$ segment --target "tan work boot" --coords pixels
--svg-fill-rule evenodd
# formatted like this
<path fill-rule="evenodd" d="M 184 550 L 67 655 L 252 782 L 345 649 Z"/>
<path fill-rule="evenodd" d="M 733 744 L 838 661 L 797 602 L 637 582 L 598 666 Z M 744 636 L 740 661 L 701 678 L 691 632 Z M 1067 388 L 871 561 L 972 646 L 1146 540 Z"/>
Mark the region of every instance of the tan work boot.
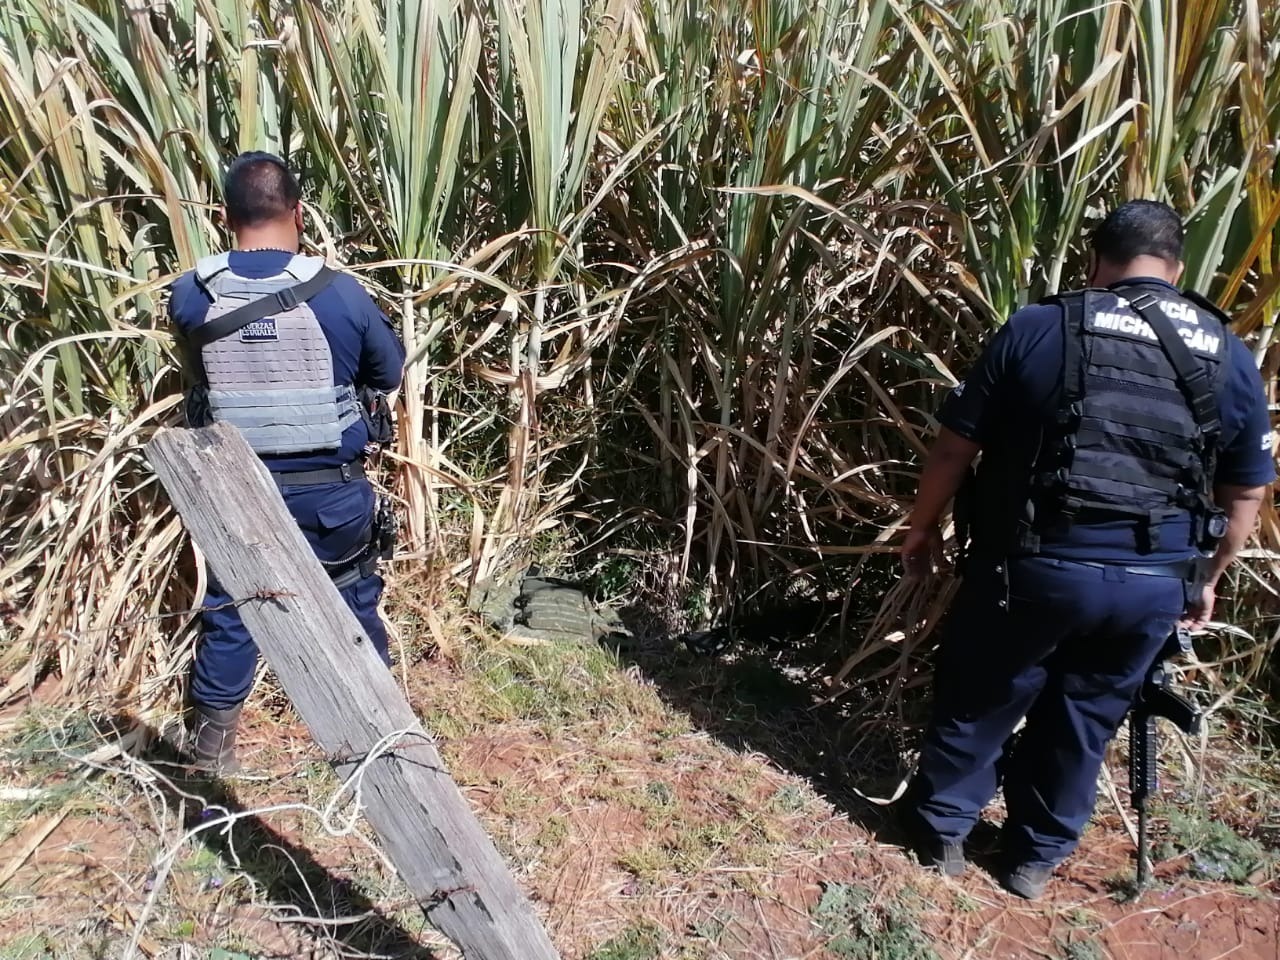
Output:
<path fill-rule="evenodd" d="M 237 774 L 242 768 L 236 755 L 236 739 L 241 709 L 240 705 L 220 710 L 197 704 L 195 711 L 195 722 L 192 735 L 193 751 L 198 768 L 217 775 Z"/>

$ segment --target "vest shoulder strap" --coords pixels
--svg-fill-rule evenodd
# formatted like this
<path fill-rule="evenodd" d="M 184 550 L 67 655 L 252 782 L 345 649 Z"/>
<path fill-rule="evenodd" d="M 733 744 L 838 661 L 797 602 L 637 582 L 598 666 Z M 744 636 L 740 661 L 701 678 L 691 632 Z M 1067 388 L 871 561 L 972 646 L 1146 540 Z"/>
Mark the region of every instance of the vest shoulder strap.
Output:
<path fill-rule="evenodd" d="M 301 283 L 309 280 L 326 268 L 324 258 L 315 256 L 294 255 L 283 270 Z"/>
<path fill-rule="evenodd" d="M 230 269 L 230 252 L 224 252 L 219 254 L 207 256 L 198 260 L 193 272 L 197 282 L 216 300 L 213 280 Z M 282 272 L 301 282 L 309 280 L 326 267 L 324 258 L 316 256 L 306 256 L 294 254 L 285 266 Z"/>
<path fill-rule="evenodd" d="M 1063 406 L 1064 411 L 1084 398 L 1084 321 L 1086 301 L 1092 290 L 1084 289 L 1052 295 L 1041 300 L 1040 304 L 1061 306 L 1062 314 L 1064 353 L 1063 358 Z"/>
<path fill-rule="evenodd" d="M 1170 320 L 1157 306 L 1158 299 L 1148 292 L 1140 290 L 1135 294 L 1126 292 L 1125 296 L 1129 304 L 1150 326 L 1177 373 L 1179 381 L 1189 396 L 1191 410 L 1207 444 L 1211 447 L 1216 444 L 1220 429 L 1217 399 L 1212 378 L 1180 336 Z"/>
<path fill-rule="evenodd" d="M 230 254 L 226 252 L 208 256 L 198 259 L 193 272 L 197 283 L 203 288 L 208 290 L 209 282 L 217 275 L 229 269 Z"/>
<path fill-rule="evenodd" d="M 309 278 L 298 284 L 250 302 L 194 329 L 187 335 L 187 339 L 198 349 L 234 333 L 250 323 L 287 310 L 314 297 L 332 282 L 336 274 L 320 262 L 319 268 Z M 316 260 L 320 258 L 294 258 Z"/>

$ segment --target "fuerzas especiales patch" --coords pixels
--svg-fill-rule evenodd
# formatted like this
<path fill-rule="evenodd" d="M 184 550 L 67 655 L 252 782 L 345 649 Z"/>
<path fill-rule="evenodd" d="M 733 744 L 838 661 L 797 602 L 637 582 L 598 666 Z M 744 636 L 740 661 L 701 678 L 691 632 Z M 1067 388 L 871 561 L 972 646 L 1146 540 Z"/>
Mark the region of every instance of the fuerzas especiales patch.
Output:
<path fill-rule="evenodd" d="M 273 316 L 250 322 L 240 329 L 239 334 L 240 341 L 245 343 L 268 342 L 278 341 L 279 337 L 276 320 Z"/>

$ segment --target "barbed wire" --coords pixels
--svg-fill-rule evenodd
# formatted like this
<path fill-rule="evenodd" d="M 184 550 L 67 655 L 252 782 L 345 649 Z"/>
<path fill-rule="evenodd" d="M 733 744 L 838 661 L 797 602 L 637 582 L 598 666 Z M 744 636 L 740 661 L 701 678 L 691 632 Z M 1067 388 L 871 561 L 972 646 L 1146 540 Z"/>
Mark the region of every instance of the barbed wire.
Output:
<path fill-rule="evenodd" d="M 35 635 L 34 640 L 51 640 L 62 638 L 77 640 L 87 636 L 99 635 L 144 624 L 188 617 L 230 608 L 237 608 L 251 602 L 286 599 L 296 599 L 297 593 L 263 587 L 243 597 L 234 598 L 217 604 L 200 606 L 173 611 L 141 615 L 116 621 L 107 625 L 79 630 L 58 630 Z M 0 616 L 7 624 L 14 616 L 12 605 L 0 606 Z"/>
<path fill-rule="evenodd" d="M 245 868 L 236 844 L 234 826 L 245 820 L 261 821 L 269 814 L 297 811 L 315 816 L 325 834 L 335 839 L 353 838 L 370 851 L 391 875 L 399 875 L 385 853 L 357 828 L 363 808 L 363 777 L 374 762 L 390 754 L 403 739 L 417 739 L 434 745 L 432 737 L 422 729 L 406 728 L 384 735 L 364 754 L 331 759 L 331 763 L 357 764 L 321 806 L 300 802 L 276 804 L 235 810 L 186 788 L 160 770 L 161 766 L 190 770 L 190 764 L 173 764 L 144 761 L 133 753 L 146 738 L 146 725 L 140 724 L 88 754 L 73 753 L 55 738 L 52 750 L 72 768 L 80 767 L 79 778 L 87 782 L 94 773 L 125 776 L 136 785 L 146 801 L 161 839 L 179 827 L 173 817 L 173 800 L 198 806 L 206 816 L 202 822 L 186 830 L 153 859 L 140 907 L 124 958 L 130 960 L 137 955 L 147 924 L 179 855 L 191 840 L 213 831 L 224 839 L 229 862 L 256 893 L 259 885 Z M 326 917 L 306 875 L 291 852 L 278 844 L 266 844 L 258 849 L 273 849 L 288 860 L 315 913 L 309 915 L 296 905 L 271 905 L 273 922 L 333 927 L 351 926 L 377 918 L 381 910 L 372 908 L 351 916 Z M 415 897 L 394 903 L 393 910 L 412 905 L 427 906 L 421 899 Z M 441 889 L 437 901 L 472 888 Z M 52 728 L 65 729 L 62 723 L 55 723 Z"/>
<path fill-rule="evenodd" d="M 231 833 L 235 825 L 244 819 L 258 819 L 267 814 L 295 811 L 314 816 L 325 834 L 334 839 L 353 837 L 361 841 L 394 875 L 395 869 L 382 850 L 356 829 L 363 808 L 362 795 L 364 775 L 372 763 L 389 753 L 403 739 L 420 739 L 432 745 L 432 738 L 419 728 L 404 728 L 384 735 L 360 758 L 355 768 L 330 796 L 322 808 L 309 803 L 294 802 L 241 810 L 231 810 L 220 804 L 208 805 L 203 797 L 184 791 L 169 778 L 150 765 L 125 754 L 129 761 L 163 783 L 176 794 L 202 804 L 208 811 L 221 811 L 221 815 L 213 817 L 188 829 L 167 850 L 152 861 L 151 888 L 135 922 L 129 944 L 122 960 L 134 960 L 146 924 L 154 911 L 158 898 L 179 854 L 190 841 L 207 832 L 216 831 L 228 840 L 227 847 L 236 870 L 243 870 Z M 350 799 L 340 819 L 338 810 L 349 793 Z M 308 885 L 308 894 L 319 914 L 319 905 Z M 444 897 L 464 890 L 441 891 Z M 353 762 L 357 758 L 351 757 L 345 762 Z"/>

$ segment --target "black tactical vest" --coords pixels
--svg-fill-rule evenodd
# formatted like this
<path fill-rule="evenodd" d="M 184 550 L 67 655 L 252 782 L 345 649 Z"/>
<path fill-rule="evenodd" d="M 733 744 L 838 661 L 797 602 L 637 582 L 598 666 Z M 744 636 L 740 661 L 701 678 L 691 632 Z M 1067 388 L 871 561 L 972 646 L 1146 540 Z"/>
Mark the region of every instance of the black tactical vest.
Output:
<path fill-rule="evenodd" d="M 1189 513 L 1193 519 L 1193 546 L 1210 551 L 1222 534 L 1221 514 L 1212 503 L 1212 484 L 1220 432 L 1217 392 L 1227 354 L 1225 318 L 1213 305 L 1194 294 L 1175 295 L 1158 285 L 1134 284 L 1078 291 L 1049 299 L 1063 308 L 1064 352 L 1060 405 L 1031 456 L 1025 505 L 1014 524 L 1014 550 L 1019 553 L 1038 553 L 1042 536 L 1051 529 L 1060 534 L 1073 523 L 1131 519 L 1137 524 L 1140 551 L 1156 549 L 1161 521 Z"/>

